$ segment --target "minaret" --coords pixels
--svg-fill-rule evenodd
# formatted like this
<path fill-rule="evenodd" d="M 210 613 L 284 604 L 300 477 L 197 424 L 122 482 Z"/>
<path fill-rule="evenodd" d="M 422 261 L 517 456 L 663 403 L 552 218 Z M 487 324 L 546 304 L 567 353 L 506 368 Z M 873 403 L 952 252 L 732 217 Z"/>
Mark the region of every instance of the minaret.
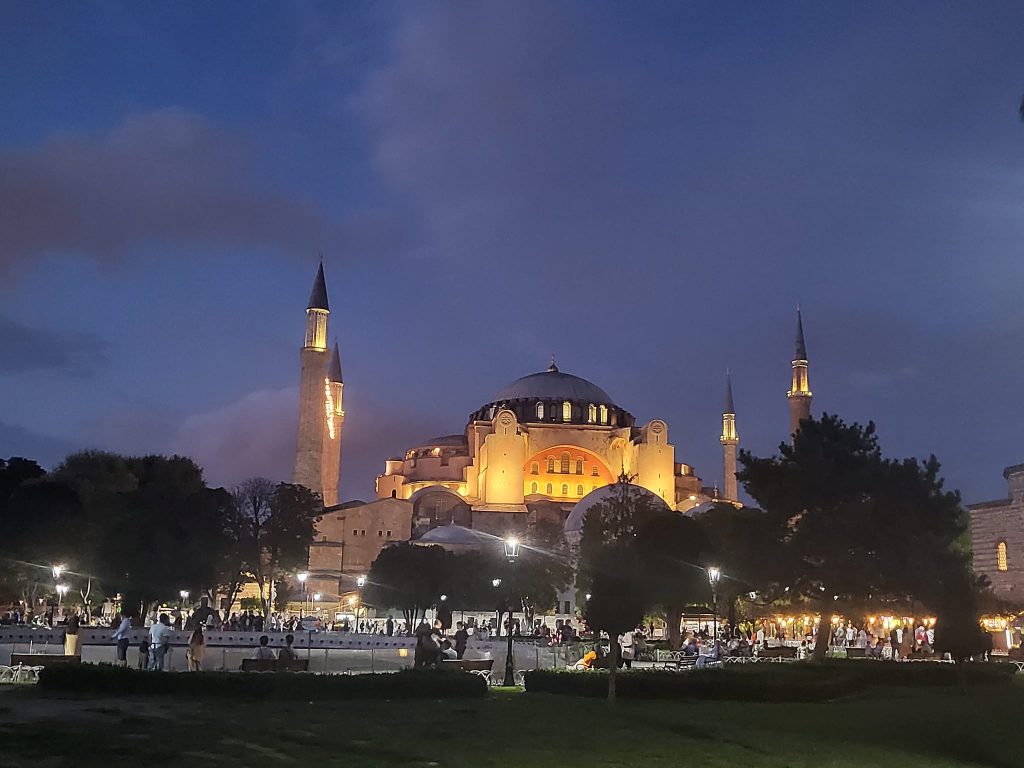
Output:
<path fill-rule="evenodd" d="M 337 468 L 333 469 L 334 485 L 329 487 L 330 478 L 325 475 L 324 467 L 333 461 L 336 468 L 338 458 L 334 454 L 340 457 L 340 425 L 332 423 L 333 409 L 328 401 L 334 396 L 328 373 L 330 358 L 327 347 L 329 307 L 322 259 L 314 281 L 307 309 L 305 341 L 300 354 L 301 368 L 298 436 L 293 481 L 322 495 L 325 505 L 337 504 Z M 337 440 L 328 440 L 333 427 Z"/>
<path fill-rule="evenodd" d="M 722 432 L 720 440 L 723 447 L 724 481 L 723 487 L 725 501 L 738 501 L 736 470 L 737 447 L 739 440 L 736 428 L 735 413 L 731 383 L 731 376 L 727 370 L 725 404 L 722 419 Z"/>
<path fill-rule="evenodd" d="M 792 436 L 799 430 L 801 420 L 810 418 L 811 412 L 812 393 L 809 388 L 808 367 L 808 362 L 800 309 L 797 309 L 797 325 L 795 345 L 795 355 L 792 361 L 792 384 L 787 396 L 789 400 L 790 414 L 790 432 Z"/>

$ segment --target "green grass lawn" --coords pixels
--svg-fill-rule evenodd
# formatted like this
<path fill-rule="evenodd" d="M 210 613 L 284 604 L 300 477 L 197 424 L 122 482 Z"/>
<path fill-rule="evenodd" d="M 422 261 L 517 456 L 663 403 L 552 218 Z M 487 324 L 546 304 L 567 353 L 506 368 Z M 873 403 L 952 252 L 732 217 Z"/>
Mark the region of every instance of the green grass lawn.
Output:
<path fill-rule="evenodd" d="M 377 701 L 314 703 L 182 699 L 157 697 L 124 700 L 58 696 L 27 687 L 0 691 L 0 766 L 104 766 L 174 764 L 241 766 L 294 765 L 323 766 L 630 766 L 799 768 L 988 766 L 1011 768 L 1024 767 L 1024 729 L 1018 724 L 1024 708 L 1024 683 L 1009 685 L 975 687 L 966 697 L 947 688 L 891 688 L 874 690 L 850 699 L 820 704 L 751 704 L 701 701 L 619 702 L 611 707 L 605 701 L 499 691 L 482 700 Z"/>

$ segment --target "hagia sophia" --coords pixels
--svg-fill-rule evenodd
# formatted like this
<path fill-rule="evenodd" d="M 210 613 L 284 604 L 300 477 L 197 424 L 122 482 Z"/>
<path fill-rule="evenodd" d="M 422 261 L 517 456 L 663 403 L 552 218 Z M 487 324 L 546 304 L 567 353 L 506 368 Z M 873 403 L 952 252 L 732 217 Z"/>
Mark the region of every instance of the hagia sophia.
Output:
<path fill-rule="evenodd" d="M 724 451 L 721 484 L 704 485 L 692 466 L 678 458 L 666 421 L 656 418 L 643 424 L 599 386 L 583 378 L 560 370 L 553 359 L 547 369 L 515 379 L 470 413 L 462 432 L 431 438 L 386 461 L 376 481 L 376 501 L 339 503 L 338 491 L 344 420 L 342 372 L 338 347 L 327 347 L 329 307 L 323 263 L 317 271 L 307 308 L 305 341 L 300 353 L 301 369 L 298 439 L 293 480 L 321 494 L 325 507 L 309 557 L 309 587 L 326 597 L 349 591 L 387 543 L 414 540 L 452 546 L 471 542 L 480 534 L 504 535 L 523 531 L 542 518 L 577 529 L 587 508 L 608 493 L 608 487 L 624 474 L 640 493 L 653 496 L 671 510 L 694 515 L 720 501 L 737 503 L 736 457 L 739 435 L 728 373 L 720 439 Z M 788 393 L 791 432 L 810 414 L 811 399 L 802 321 L 798 310 L 791 386 Z"/>

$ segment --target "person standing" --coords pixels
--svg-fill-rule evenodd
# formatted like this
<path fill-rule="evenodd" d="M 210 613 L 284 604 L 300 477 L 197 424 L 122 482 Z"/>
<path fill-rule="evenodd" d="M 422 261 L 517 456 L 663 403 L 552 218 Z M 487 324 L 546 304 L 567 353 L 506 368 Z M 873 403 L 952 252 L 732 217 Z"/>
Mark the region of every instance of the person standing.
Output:
<path fill-rule="evenodd" d="M 457 624 L 457 630 L 455 634 L 455 642 L 454 647 L 458 659 L 462 659 L 467 648 L 469 635 L 464 623 L 460 621 Z"/>
<path fill-rule="evenodd" d="M 202 623 L 197 623 L 189 640 L 187 654 L 188 670 L 194 672 L 201 671 L 202 665 L 204 659 L 206 646 Z"/>
<path fill-rule="evenodd" d="M 119 620 L 112 637 L 116 644 L 116 653 L 117 665 L 121 667 L 127 667 L 127 651 L 130 643 L 131 621 L 128 616 L 121 616 L 120 613 L 117 617 Z"/>
<path fill-rule="evenodd" d="M 151 663 L 151 669 L 155 671 L 164 671 L 165 656 L 170 645 L 171 633 L 170 620 L 168 614 L 160 614 L 159 618 L 150 629 Z"/>
<path fill-rule="evenodd" d="M 619 636 L 618 640 L 621 652 L 621 661 L 626 669 L 630 669 L 635 656 L 635 643 L 634 634 L 631 630 Z"/>
<path fill-rule="evenodd" d="M 77 610 L 72 613 L 67 622 L 65 634 L 65 643 L 64 654 L 67 656 L 81 656 L 79 631 L 80 621 Z"/>

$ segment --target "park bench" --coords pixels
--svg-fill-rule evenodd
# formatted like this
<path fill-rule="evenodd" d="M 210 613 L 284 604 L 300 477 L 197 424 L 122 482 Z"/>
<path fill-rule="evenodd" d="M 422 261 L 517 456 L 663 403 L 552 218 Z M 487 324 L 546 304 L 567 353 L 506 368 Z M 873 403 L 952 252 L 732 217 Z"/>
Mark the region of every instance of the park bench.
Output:
<path fill-rule="evenodd" d="M 860 647 L 846 647 L 846 654 L 847 658 L 866 658 L 866 648 Z"/>
<path fill-rule="evenodd" d="M 489 685 L 492 681 L 491 675 L 494 663 L 494 659 L 443 659 L 441 665 L 441 669 L 464 671 L 481 676 Z"/>
<path fill-rule="evenodd" d="M 309 661 L 308 657 L 301 659 L 242 659 L 241 671 L 246 672 L 304 672 L 308 671 Z"/>
<path fill-rule="evenodd" d="M 767 660 L 779 661 L 797 658 L 797 648 L 789 646 L 779 646 L 777 647 L 768 647 L 761 649 L 758 655 L 758 659 Z"/>
<path fill-rule="evenodd" d="M 11 658 L 11 667 L 20 665 L 42 667 L 60 664 L 76 664 L 81 663 L 81 657 L 76 655 L 53 654 L 37 653 L 12 653 Z"/>

